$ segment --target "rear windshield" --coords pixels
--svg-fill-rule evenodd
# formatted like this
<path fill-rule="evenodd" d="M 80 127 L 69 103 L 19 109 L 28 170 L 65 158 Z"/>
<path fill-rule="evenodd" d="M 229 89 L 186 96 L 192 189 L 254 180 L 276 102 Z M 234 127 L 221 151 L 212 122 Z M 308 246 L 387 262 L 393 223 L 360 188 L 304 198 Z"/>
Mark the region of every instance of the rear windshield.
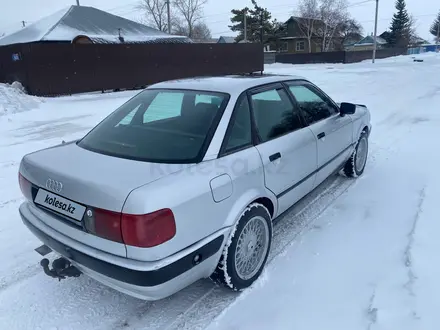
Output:
<path fill-rule="evenodd" d="M 208 146 L 229 99 L 229 95 L 220 93 L 182 90 L 157 90 L 151 89 L 142 92 L 123 105 L 100 123 L 78 143 L 79 146 L 92 151 L 113 156 L 144 161 L 163 163 L 196 163 L 201 161 Z"/>

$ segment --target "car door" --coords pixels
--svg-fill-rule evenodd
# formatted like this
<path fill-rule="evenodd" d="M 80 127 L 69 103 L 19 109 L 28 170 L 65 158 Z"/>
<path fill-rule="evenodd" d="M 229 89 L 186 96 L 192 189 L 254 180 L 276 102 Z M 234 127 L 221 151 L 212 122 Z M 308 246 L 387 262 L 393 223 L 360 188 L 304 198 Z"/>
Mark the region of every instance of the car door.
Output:
<path fill-rule="evenodd" d="M 301 81 L 287 83 L 289 89 L 296 101 L 300 109 L 301 113 L 314 135 L 317 141 L 318 161 L 318 171 L 315 186 L 319 185 L 323 181 L 330 175 L 341 168 L 341 167 L 353 151 L 353 122 L 350 116 L 340 116 L 338 106 L 318 88 L 309 82 Z"/>
<path fill-rule="evenodd" d="M 287 90 L 282 84 L 275 84 L 251 91 L 249 96 L 255 128 L 255 132 L 258 143 L 256 147 L 263 163 L 266 187 L 272 191 L 278 198 L 278 214 L 283 212 L 313 189 L 317 166 L 317 143 L 314 135 L 310 129 L 305 126 L 300 116 L 298 107 L 293 104 L 292 99 Z"/>

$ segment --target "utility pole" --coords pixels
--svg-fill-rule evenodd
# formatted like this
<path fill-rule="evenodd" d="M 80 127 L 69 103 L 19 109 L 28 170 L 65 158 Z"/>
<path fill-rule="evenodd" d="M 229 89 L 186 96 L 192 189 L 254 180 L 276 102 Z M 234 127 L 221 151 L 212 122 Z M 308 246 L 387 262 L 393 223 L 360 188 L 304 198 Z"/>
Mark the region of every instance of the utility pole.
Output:
<path fill-rule="evenodd" d="M 245 9 L 244 12 L 244 33 L 243 31 L 244 35 L 244 41 L 246 44 L 247 40 L 247 9 Z"/>
<path fill-rule="evenodd" d="M 77 6 L 80 6 L 80 1 L 78 0 L 76 0 Z"/>
<path fill-rule="evenodd" d="M 168 34 L 171 34 L 171 21 L 170 4 L 170 0 L 168 0 L 166 1 L 167 9 L 167 17 L 168 23 L 167 21 L 168 27 Z"/>
<path fill-rule="evenodd" d="M 374 36 L 374 43 L 373 52 L 372 63 L 375 63 L 377 46 L 377 32 L 378 18 L 379 0 L 376 0 L 376 8 L 375 19 Z"/>

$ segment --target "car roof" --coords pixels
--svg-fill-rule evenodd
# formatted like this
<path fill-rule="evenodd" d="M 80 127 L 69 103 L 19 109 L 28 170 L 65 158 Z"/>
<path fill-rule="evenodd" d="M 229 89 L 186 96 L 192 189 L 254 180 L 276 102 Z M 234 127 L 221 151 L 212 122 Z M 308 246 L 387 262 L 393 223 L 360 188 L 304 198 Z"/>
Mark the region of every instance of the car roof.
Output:
<path fill-rule="evenodd" d="M 305 78 L 293 75 L 285 75 L 255 74 L 253 75 L 242 75 L 214 77 L 199 77 L 174 80 L 162 82 L 149 86 L 147 89 L 159 88 L 164 89 L 174 89 L 197 90 L 221 92 L 230 94 L 244 91 L 245 90 L 262 85 L 284 81 L 291 80 L 304 80 Z"/>

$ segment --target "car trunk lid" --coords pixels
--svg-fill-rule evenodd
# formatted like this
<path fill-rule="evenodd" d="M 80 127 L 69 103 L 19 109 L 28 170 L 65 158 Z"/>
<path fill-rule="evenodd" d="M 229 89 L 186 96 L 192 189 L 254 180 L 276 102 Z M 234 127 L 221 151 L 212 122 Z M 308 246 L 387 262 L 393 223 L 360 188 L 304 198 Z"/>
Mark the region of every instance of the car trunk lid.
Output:
<path fill-rule="evenodd" d="M 182 169 L 185 165 L 163 164 L 143 162 L 108 156 L 90 151 L 79 147 L 74 142 L 46 149 L 27 155 L 23 158 L 20 171 L 29 180 L 36 186 L 50 191 L 81 204 L 116 212 L 120 212 L 128 195 L 133 189 L 152 182 Z M 62 187 L 51 187 L 52 182 L 61 183 Z"/>

